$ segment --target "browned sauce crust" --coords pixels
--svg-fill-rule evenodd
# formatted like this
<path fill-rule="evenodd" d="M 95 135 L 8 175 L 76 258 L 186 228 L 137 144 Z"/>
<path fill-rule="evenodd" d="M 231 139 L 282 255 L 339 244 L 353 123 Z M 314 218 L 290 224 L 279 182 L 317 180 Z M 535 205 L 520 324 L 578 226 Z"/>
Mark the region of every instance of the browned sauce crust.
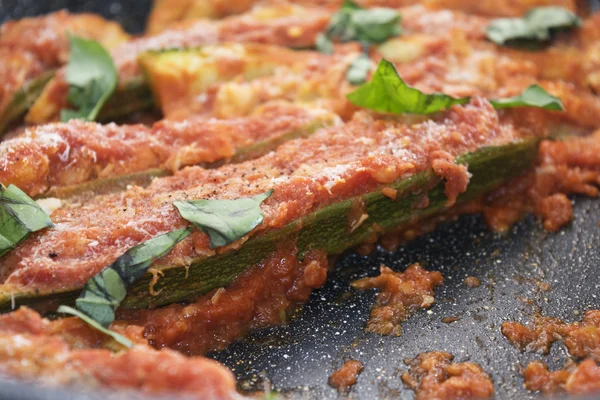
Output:
<path fill-rule="evenodd" d="M 350 360 L 345 362 L 342 366 L 331 375 L 328 380 L 328 384 L 336 389 L 340 393 L 347 393 L 352 386 L 357 383 L 358 376 L 364 368 L 363 364 L 359 361 L 355 360 Z"/>
<path fill-rule="evenodd" d="M 478 365 L 472 362 L 452 363 L 453 355 L 445 352 L 429 352 L 418 355 L 415 359 L 405 361 L 410 370 L 402 375 L 403 382 L 416 392 L 416 400 L 444 400 L 467 399 L 487 399 L 493 397 L 494 389 L 492 381 L 488 374 Z"/>
<path fill-rule="evenodd" d="M 317 117 L 327 115 L 323 112 L 286 104 L 272 104 L 264 107 L 248 118 L 227 120 L 227 121 L 200 117 L 183 121 L 164 120 L 149 128 L 142 125 L 118 126 L 114 124 L 102 125 L 96 123 L 76 121 L 32 127 L 16 137 L 0 143 L 0 182 L 6 185 L 14 184 L 31 196 L 43 194 L 50 189 L 86 182 L 97 179 L 113 178 L 154 168 L 159 168 L 174 172 L 188 165 L 205 164 L 228 160 L 242 147 L 265 140 L 276 138 L 307 126 Z"/>
<path fill-rule="evenodd" d="M 189 358 L 169 350 L 157 351 L 148 346 L 140 335 L 141 329 L 130 327 L 119 330 L 137 343 L 132 349 L 114 354 L 109 348 L 116 343 L 107 343 L 106 336 L 91 328 L 79 319 L 68 318 L 52 322 L 42 318 L 35 312 L 25 308 L 20 310 L 0 317 L 0 374 L 28 380 L 32 379 L 54 385 L 86 384 L 90 387 L 103 387 L 117 389 L 134 389 L 143 393 L 154 395 L 176 393 L 198 399 L 237 399 L 234 377 L 227 369 L 216 362 L 205 358 Z"/>
<path fill-rule="evenodd" d="M 438 272 L 429 272 L 421 268 L 420 264 L 412 264 L 403 273 L 396 272 L 385 266 L 381 266 L 379 276 L 372 278 L 362 278 L 352 283 L 352 287 L 358 290 L 379 289 L 375 304 L 371 311 L 370 317 L 365 328 L 366 332 L 373 332 L 383 335 L 391 335 L 400 336 L 402 332 L 402 325 L 412 314 L 421 309 L 430 308 L 434 302 L 434 288 L 441 285 L 443 281 L 442 275 Z"/>

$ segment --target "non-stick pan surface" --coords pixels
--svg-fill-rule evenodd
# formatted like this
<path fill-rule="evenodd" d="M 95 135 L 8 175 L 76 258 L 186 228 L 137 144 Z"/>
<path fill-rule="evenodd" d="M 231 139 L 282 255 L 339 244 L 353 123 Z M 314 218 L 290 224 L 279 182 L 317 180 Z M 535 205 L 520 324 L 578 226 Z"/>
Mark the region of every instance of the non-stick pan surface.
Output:
<path fill-rule="evenodd" d="M 394 254 L 379 250 L 367 257 L 349 254 L 341 258 L 325 287 L 314 292 L 307 304 L 298 311 L 289 325 L 256 332 L 222 352 L 210 355 L 234 371 L 243 390 L 260 390 L 270 383 L 291 398 L 306 399 L 336 399 L 338 394 L 327 385 L 327 377 L 347 359 L 359 359 L 366 367 L 349 396 L 358 399 L 389 398 L 412 399 L 414 393 L 401 385 L 400 375 L 405 368 L 403 360 L 427 351 L 441 350 L 453 353 L 458 361 L 470 360 L 480 364 L 493 377 L 497 399 L 525 399 L 538 397 L 523 389 L 519 367 L 535 359 L 542 359 L 553 368 L 560 368 L 569 356 L 561 345 L 555 345 L 548 356 L 520 353 L 507 342 L 499 331 L 501 323 L 508 320 L 527 321 L 537 312 L 571 321 L 579 320 L 586 309 L 600 308 L 600 200 L 574 198 L 574 222 L 556 234 L 543 231 L 539 223 L 530 217 L 516 225 L 504 236 L 491 233 L 479 216 L 466 216 L 402 247 Z M 436 291 L 436 304 L 428 311 L 419 312 L 404 324 L 402 337 L 382 337 L 362 332 L 374 299 L 374 293 L 354 293 L 349 286 L 351 280 L 376 273 L 381 263 L 400 271 L 413 262 L 419 262 L 428 269 L 441 271 L 446 280 L 444 286 Z M 119 21 L 131 32 L 141 32 L 151 1 L 0 0 L 0 18 L 17 18 L 45 13 L 62 8 L 97 12 Z M 0 382 L 0 398 L 21 399 L 71 399 L 110 398 L 103 394 L 87 394 L 36 387 L 28 384 Z M 463 281 L 468 275 L 481 278 L 482 286 L 469 289 Z M 442 322 L 443 317 L 460 317 L 458 321 L 448 324 Z M 553 287 L 549 292 L 540 290 L 540 281 Z"/>

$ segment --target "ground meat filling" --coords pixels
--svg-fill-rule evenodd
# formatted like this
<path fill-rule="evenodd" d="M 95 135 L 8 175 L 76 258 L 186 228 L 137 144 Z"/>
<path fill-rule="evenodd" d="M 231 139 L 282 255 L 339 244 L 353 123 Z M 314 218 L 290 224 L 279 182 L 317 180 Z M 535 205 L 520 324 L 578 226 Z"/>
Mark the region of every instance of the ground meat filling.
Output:
<path fill-rule="evenodd" d="M 421 268 L 419 264 L 412 264 L 403 273 L 396 272 L 385 266 L 381 266 L 379 276 L 372 278 L 362 278 L 352 283 L 352 287 L 358 290 L 379 289 L 375 303 L 364 331 L 377 333 L 381 335 L 391 335 L 400 336 L 402 332 L 402 325 L 412 314 L 421 309 L 430 308 L 434 302 L 434 288 L 441 285 L 443 281 L 442 275 L 438 272 L 430 272 Z"/>
<path fill-rule="evenodd" d="M 403 382 L 416 392 L 416 400 L 444 400 L 467 399 L 487 399 L 493 397 L 494 389 L 492 381 L 488 374 L 478 365 L 472 362 L 452 363 L 453 355 L 445 352 L 429 352 L 421 354 L 414 359 L 404 360 L 410 369 L 402 375 Z"/>
<path fill-rule="evenodd" d="M 230 285 L 212 292 L 187 305 L 175 305 L 153 310 L 120 311 L 119 316 L 121 322 L 116 325 L 134 324 L 145 327 L 144 334 L 152 345 L 159 348 L 168 347 L 184 353 L 198 355 L 210 351 L 223 349 L 235 340 L 247 334 L 250 330 L 268 326 L 278 325 L 286 322 L 288 313 L 298 305 L 306 301 L 314 288 L 320 287 L 325 283 L 328 269 L 327 254 L 319 251 L 309 251 L 304 255 L 303 262 L 298 260 L 296 247 L 292 242 L 283 245 L 274 253 L 257 266 L 249 268 Z"/>
<path fill-rule="evenodd" d="M 134 389 L 143 393 L 154 395 L 180 394 L 193 399 L 231 399 L 238 398 L 235 388 L 235 379 L 227 369 L 216 362 L 202 357 L 189 358 L 169 350 L 157 351 L 148 346 L 140 335 L 141 330 L 133 326 L 119 331 L 137 342 L 132 349 L 115 353 L 108 349 L 116 347 L 116 343 L 78 319 L 70 318 L 54 321 L 48 321 L 30 309 L 22 308 L 17 311 L 0 317 L 0 376 L 32 380 L 52 385 L 84 385 L 88 388 L 99 387 L 115 389 Z"/>
<path fill-rule="evenodd" d="M 545 141 L 541 143 L 536 170 L 506 185 L 490 194 L 477 206 L 473 203 L 473 211 L 481 210 L 488 225 L 495 231 L 506 231 L 516 222 L 528 213 L 533 213 L 541 219 L 545 230 L 556 231 L 572 220 L 572 205 L 566 194 L 576 194 L 597 197 L 599 193 L 600 177 L 600 130 L 591 135 L 583 137 L 570 137 L 554 141 Z"/>
<path fill-rule="evenodd" d="M 336 389 L 341 394 L 347 393 L 353 385 L 357 383 L 358 376 L 364 368 L 363 364 L 359 361 L 355 360 L 350 360 L 345 363 L 329 377 L 328 384 Z"/>
<path fill-rule="evenodd" d="M 600 392 L 600 319 L 600 310 L 587 310 L 581 322 L 567 323 L 555 318 L 537 316 L 529 327 L 516 322 L 506 322 L 502 324 L 502 333 L 511 343 L 521 350 L 547 354 L 550 350 L 552 343 L 559 341 L 565 344 L 570 355 L 576 359 L 585 359 L 578 365 L 574 362 L 569 362 L 564 369 L 550 372 L 545 364 L 539 361 L 535 361 L 529 364 L 523 372 L 526 388 L 532 391 L 540 391 L 544 393 L 557 393 L 566 392 L 570 394 L 586 394 Z"/>
<path fill-rule="evenodd" d="M 503 322 L 502 327 L 502 333 L 511 343 L 521 350 L 543 354 L 547 354 L 550 350 L 550 346 L 555 342 L 559 341 L 565 344 L 570 355 L 576 358 L 590 357 L 600 362 L 600 310 L 587 310 L 581 322 L 566 323 L 557 318 L 537 316 L 531 324 L 527 326 L 516 322 Z"/>
<path fill-rule="evenodd" d="M 587 359 L 579 364 L 571 363 L 563 369 L 555 371 L 549 371 L 548 367 L 541 361 L 530 362 L 523 372 L 524 382 L 525 386 L 528 390 L 545 394 L 555 394 L 566 393 L 574 395 L 582 395 L 600 393 L 600 365 L 592 359 Z"/>

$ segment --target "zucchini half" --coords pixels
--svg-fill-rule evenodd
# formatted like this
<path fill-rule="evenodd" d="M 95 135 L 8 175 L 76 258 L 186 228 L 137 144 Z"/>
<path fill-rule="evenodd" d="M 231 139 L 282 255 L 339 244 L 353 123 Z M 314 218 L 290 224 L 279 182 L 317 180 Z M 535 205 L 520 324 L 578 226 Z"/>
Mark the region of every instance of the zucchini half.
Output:
<path fill-rule="evenodd" d="M 161 168 L 153 168 L 144 171 L 102 179 L 98 179 L 73 185 L 57 187 L 52 188 L 37 198 L 80 199 L 98 195 L 123 191 L 131 185 L 148 187 L 154 178 L 171 175 L 172 171 Z M 206 168 L 215 168 L 228 163 L 239 163 L 259 157 L 275 149 L 282 144 L 288 141 L 309 136 L 320 129 L 331 126 L 337 121 L 337 116 L 331 113 L 325 113 L 315 116 L 313 120 L 298 128 L 290 130 L 278 136 L 274 136 L 239 148 L 231 158 L 219 160 L 212 163 L 200 164 Z"/>
<path fill-rule="evenodd" d="M 203 94 L 208 87 L 239 77 L 248 80 L 272 74 L 276 67 L 300 63 L 306 58 L 305 54 L 278 46 L 258 44 L 232 44 L 209 45 L 192 49 L 177 49 L 149 51 L 139 54 L 138 59 L 144 73 L 121 83 L 98 115 L 98 121 L 110 121 L 137 111 L 148 109 L 155 105 L 160 106 L 168 99 L 167 103 L 183 104 L 189 93 Z M 32 97 L 33 102 L 25 119 L 30 123 L 41 124 L 56 120 L 64 103 L 65 81 L 61 78 L 51 80 L 45 88 Z"/>
<path fill-rule="evenodd" d="M 272 75 L 278 67 L 291 66 L 303 66 L 308 58 L 306 54 L 276 46 L 256 44 L 225 44 L 216 46 L 207 46 L 191 49 L 175 49 L 163 51 L 153 51 L 144 53 L 139 56 L 138 60 L 152 89 L 156 103 L 167 117 L 194 114 L 199 112 L 190 108 L 190 104 L 198 103 L 195 99 L 206 95 L 208 87 L 236 79 L 250 81 L 258 78 Z"/>
<path fill-rule="evenodd" d="M 9 126 L 24 116 L 29 109 L 36 101 L 42 93 L 47 83 L 52 79 L 55 74 L 56 70 L 49 70 L 26 83 L 15 93 L 4 111 L 0 116 L 0 134 L 6 131 Z"/>
<path fill-rule="evenodd" d="M 242 245 L 238 250 L 211 257 L 197 258 L 190 266 L 176 265 L 156 266 L 163 273 L 154 287 L 155 296 L 148 291 L 154 276 L 148 273 L 133 285 L 121 306 L 130 309 L 155 307 L 193 299 L 216 288 L 227 286 L 245 269 L 260 262 L 282 241 L 296 239 L 300 256 L 309 249 L 319 249 L 331 254 L 339 254 L 370 239 L 373 235 L 394 231 L 418 220 L 446 211 L 445 183 L 430 170 L 381 187 L 392 187 L 399 192 L 395 201 L 387 197 L 378 190 L 335 203 L 297 220 L 280 229 L 267 232 L 251 239 Z M 472 176 L 466 192 L 459 196 L 457 203 L 463 203 L 476 198 L 496 188 L 508 180 L 520 175 L 534 165 L 538 151 L 540 138 L 532 138 L 501 146 L 487 147 L 456 158 L 458 163 L 467 164 Z M 79 290 L 64 292 L 12 292 L 5 286 L 0 293 L 0 310 L 5 311 L 20 305 L 25 305 L 41 310 L 49 310 L 57 304 L 73 301 L 79 294 Z M 368 219 L 354 231 L 349 230 L 349 215 L 356 203 L 362 203 Z M 426 208 L 414 208 L 426 191 L 430 201 Z"/>

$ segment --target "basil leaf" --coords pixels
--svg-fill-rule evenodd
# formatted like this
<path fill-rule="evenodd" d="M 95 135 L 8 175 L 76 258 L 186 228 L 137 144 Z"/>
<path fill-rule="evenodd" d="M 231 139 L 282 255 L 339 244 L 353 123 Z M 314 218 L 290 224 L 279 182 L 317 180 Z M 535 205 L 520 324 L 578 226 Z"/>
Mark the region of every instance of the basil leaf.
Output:
<path fill-rule="evenodd" d="M 490 100 L 490 103 L 497 109 L 527 106 L 540 108 L 548 110 L 564 111 L 563 105 L 560 99 L 550 94 L 540 86 L 536 84 L 534 84 L 525 89 L 520 95 L 504 99 Z"/>
<path fill-rule="evenodd" d="M 65 305 L 60 305 L 57 311 L 59 313 L 69 314 L 77 317 L 81 319 L 89 325 L 94 328 L 103 333 L 112 337 L 116 341 L 122 345 L 126 347 L 131 348 L 133 345 L 132 341 L 125 337 L 119 334 L 104 327 L 94 320 L 85 314 L 77 310 Z"/>
<path fill-rule="evenodd" d="M 118 80 L 118 74 L 112 58 L 105 48 L 97 41 L 85 39 L 70 35 L 70 54 L 65 77 L 67 82 L 70 86 L 67 98 L 70 104 L 77 108 L 77 110 L 62 109 L 61 114 L 61 121 L 65 122 L 71 119 L 81 119 L 91 121 L 95 120 L 103 105 L 110 97 L 116 88 Z"/>
<path fill-rule="evenodd" d="M 582 21 L 578 16 L 570 11 L 561 7 L 554 6 L 536 7 L 530 11 L 522 18 L 501 18 L 493 20 L 488 27 L 486 32 L 488 39 L 497 44 L 502 45 L 511 43 L 516 44 L 523 41 L 546 42 L 550 40 L 554 32 L 561 29 L 569 29 L 582 26 Z"/>
<path fill-rule="evenodd" d="M 116 261 L 88 280 L 76 302 L 76 308 L 102 326 L 106 328 L 114 321 L 116 310 L 127 294 L 127 288 L 144 274 L 155 260 L 164 256 L 171 251 L 174 246 L 190 234 L 190 229 L 181 229 L 155 237 L 132 248 L 119 257 Z"/>
<path fill-rule="evenodd" d="M 9 185 L 7 189 L 4 185 L 0 185 L 0 256 L 2 256 L 10 251 L 28 237 L 30 233 L 54 226 L 50 218 L 40 207 L 37 203 L 26 194 L 14 185 Z"/>
<path fill-rule="evenodd" d="M 228 245 L 240 239 L 263 221 L 263 214 L 259 205 L 273 193 L 273 189 L 267 192 L 250 198 L 243 198 L 232 200 L 204 200 L 178 201 L 174 202 L 182 217 L 190 222 L 207 234 L 210 239 L 210 245 L 211 249 Z"/>
<path fill-rule="evenodd" d="M 444 110 L 456 104 L 465 104 L 470 101 L 470 97 L 456 98 L 440 93 L 426 94 L 406 84 L 399 75 L 393 64 L 382 58 L 371 81 L 366 83 L 347 95 L 350 102 L 358 106 L 380 112 L 385 112 L 397 114 L 407 113 L 418 114 L 429 114 Z M 491 104 L 497 109 L 528 106 L 550 110 L 565 111 L 560 99 L 551 95 L 538 85 L 534 84 L 525 89 L 520 95 L 504 99 L 489 100 Z"/>
<path fill-rule="evenodd" d="M 401 17 L 399 13 L 395 10 L 387 8 L 374 8 L 370 9 L 355 10 L 351 15 L 351 24 L 355 27 L 357 40 L 363 43 L 375 44 L 379 44 L 385 41 L 391 37 L 397 36 L 401 34 L 401 26 L 400 28 Z"/>
<path fill-rule="evenodd" d="M 362 53 L 360 56 L 353 60 L 346 74 L 346 78 L 351 84 L 356 85 L 362 84 L 366 81 L 372 66 L 372 62 L 368 55 Z"/>
<path fill-rule="evenodd" d="M 366 83 L 347 95 L 350 102 L 358 106 L 380 112 L 388 112 L 398 114 L 404 113 L 421 114 L 431 114 L 448 108 L 455 104 L 464 104 L 470 101 L 469 97 L 456 98 L 440 93 L 426 94 L 406 84 L 400 77 L 393 64 L 382 58 L 370 82 Z"/>
<path fill-rule="evenodd" d="M 351 0 L 344 0 L 344 1 L 341 8 L 344 9 L 354 10 L 358 10 L 362 8 L 359 4 Z"/>
<path fill-rule="evenodd" d="M 317 48 L 321 51 L 328 53 L 330 48 L 325 40 L 345 42 L 354 41 L 359 41 L 365 45 L 382 43 L 391 37 L 401 34 L 401 16 L 396 10 L 388 8 L 381 8 L 363 9 L 355 3 L 350 1 L 345 1 L 341 8 L 331 17 L 328 27 L 324 34 L 324 38 L 317 39 Z"/>

